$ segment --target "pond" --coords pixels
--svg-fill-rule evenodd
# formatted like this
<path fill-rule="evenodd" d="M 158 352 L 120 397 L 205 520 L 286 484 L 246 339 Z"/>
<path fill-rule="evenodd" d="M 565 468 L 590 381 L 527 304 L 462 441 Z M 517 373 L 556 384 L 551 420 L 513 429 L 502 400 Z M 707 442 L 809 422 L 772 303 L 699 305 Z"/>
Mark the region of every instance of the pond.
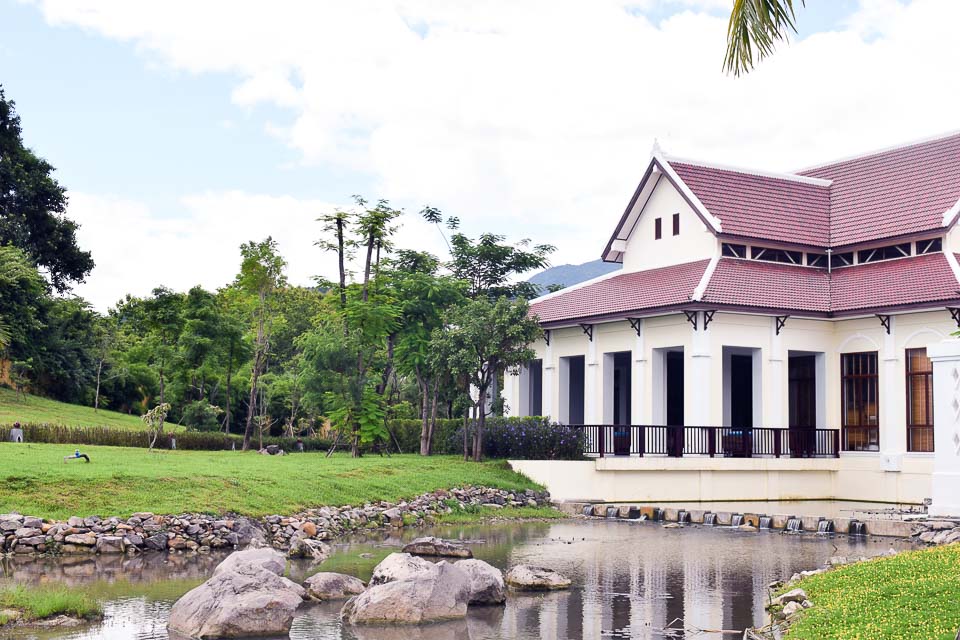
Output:
<path fill-rule="evenodd" d="M 505 607 L 471 608 L 467 621 L 419 627 L 385 629 L 341 626 L 338 617 L 340 603 L 303 605 L 289 635 L 292 639 L 353 640 L 548 638 L 739 639 L 744 628 L 762 623 L 768 583 L 799 571 L 819 568 L 831 555 L 871 556 L 910 545 L 898 539 L 862 539 L 811 534 L 792 535 L 695 526 L 667 529 L 656 523 L 632 521 L 569 520 L 559 521 L 441 527 L 428 533 L 471 541 L 475 556 L 503 569 L 522 562 L 551 567 L 571 577 L 575 588 L 567 592 L 529 595 L 512 594 Z M 21 632 L 13 637 L 68 640 L 117 639 L 159 640 L 167 638 L 165 623 L 170 606 L 178 597 L 207 578 L 223 555 L 194 556 L 147 554 L 136 557 L 71 557 L 56 559 L 5 559 L 1 581 L 59 583 L 86 591 L 105 603 L 105 621 L 79 630 L 44 633 Z M 321 565 L 323 570 L 354 574 L 367 581 L 376 563 L 421 531 L 385 534 L 335 544 L 336 554 Z M 293 566 L 291 578 L 299 581 L 321 568 L 300 562 Z"/>

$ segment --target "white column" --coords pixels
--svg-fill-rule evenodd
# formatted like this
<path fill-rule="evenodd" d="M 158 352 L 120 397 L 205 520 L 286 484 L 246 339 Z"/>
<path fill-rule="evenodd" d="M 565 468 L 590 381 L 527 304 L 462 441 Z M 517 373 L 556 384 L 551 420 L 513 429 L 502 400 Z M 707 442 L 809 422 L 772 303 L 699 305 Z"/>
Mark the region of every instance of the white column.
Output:
<path fill-rule="evenodd" d="M 890 315 L 889 320 L 889 331 L 884 333 L 883 350 L 880 355 L 882 370 L 880 374 L 880 395 L 881 409 L 879 417 L 879 433 L 882 468 L 889 471 L 900 471 L 902 467 L 902 459 L 906 444 L 905 419 L 902 406 L 897 400 L 905 395 L 905 383 L 903 375 L 898 375 L 900 358 L 896 345 L 896 316 Z"/>
<path fill-rule="evenodd" d="M 692 346 L 688 380 L 685 384 L 685 421 L 688 425 L 701 426 L 710 426 L 712 422 L 710 412 L 712 405 L 711 399 L 712 387 L 710 379 L 712 362 L 710 330 L 703 327 L 704 317 L 703 312 L 697 312 L 698 319 L 697 330 L 692 328 Z"/>
<path fill-rule="evenodd" d="M 645 390 L 647 363 L 644 335 L 644 320 L 638 318 L 637 333 L 632 354 L 633 364 L 631 398 L 631 420 L 633 424 L 645 424 L 649 422 L 647 415 L 648 408 L 646 402 Z"/>
<path fill-rule="evenodd" d="M 783 352 L 782 335 L 777 334 L 777 317 L 771 317 L 770 351 L 768 355 L 768 371 L 766 380 L 761 380 L 759 387 L 767 402 L 766 418 L 760 426 L 778 428 L 787 427 L 789 419 L 785 407 L 784 397 L 787 392 L 784 382 L 784 367 L 787 354 Z"/>
<path fill-rule="evenodd" d="M 585 363 L 585 384 L 586 388 L 584 410 L 584 419 L 586 424 L 597 424 L 602 421 L 597 400 L 598 389 L 597 380 L 600 368 L 597 356 L 597 343 L 599 337 L 596 324 L 592 328 L 592 339 L 588 339 Z"/>
<path fill-rule="evenodd" d="M 527 387 L 529 375 L 529 370 L 525 364 L 518 373 L 506 373 L 504 376 L 504 387 L 502 394 L 506 407 L 505 415 L 512 416 L 524 416 L 529 414 L 529 406 L 527 392 Z"/>
<path fill-rule="evenodd" d="M 545 416 L 549 416 L 551 420 L 558 420 L 558 415 L 554 402 L 557 394 L 554 387 L 556 366 L 554 360 L 552 350 L 552 344 L 546 344 L 545 349 L 542 366 L 542 411 Z"/>
<path fill-rule="evenodd" d="M 949 339 L 927 346 L 927 354 L 933 364 L 934 414 L 934 467 L 932 481 L 930 516 L 960 516 L 960 339 Z"/>

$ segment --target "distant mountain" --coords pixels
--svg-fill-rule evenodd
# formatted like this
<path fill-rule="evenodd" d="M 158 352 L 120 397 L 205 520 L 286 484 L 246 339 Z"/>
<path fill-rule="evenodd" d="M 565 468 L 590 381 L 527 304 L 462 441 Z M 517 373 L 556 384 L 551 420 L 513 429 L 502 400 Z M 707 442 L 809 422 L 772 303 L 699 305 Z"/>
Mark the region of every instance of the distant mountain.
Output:
<path fill-rule="evenodd" d="M 576 265 L 566 264 L 551 267 L 529 278 L 528 282 L 538 285 L 545 294 L 550 285 L 559 285 L 566 287 L 621 269 L 621 264 L 604 262 L 600 259 Z"/>

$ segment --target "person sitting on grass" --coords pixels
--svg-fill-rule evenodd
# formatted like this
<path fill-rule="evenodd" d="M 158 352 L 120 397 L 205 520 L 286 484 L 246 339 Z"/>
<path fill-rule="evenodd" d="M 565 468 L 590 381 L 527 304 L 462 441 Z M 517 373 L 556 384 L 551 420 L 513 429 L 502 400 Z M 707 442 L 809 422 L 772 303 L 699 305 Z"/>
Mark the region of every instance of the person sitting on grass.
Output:
<path fill-rule="evenodd" d="M 75 459 L 84 459 L 88 464 L 90 461 L 89 455 L 81 453 L 78 448 L 74 453 L 74 454 L 64 457 L 64 462 Z"/>

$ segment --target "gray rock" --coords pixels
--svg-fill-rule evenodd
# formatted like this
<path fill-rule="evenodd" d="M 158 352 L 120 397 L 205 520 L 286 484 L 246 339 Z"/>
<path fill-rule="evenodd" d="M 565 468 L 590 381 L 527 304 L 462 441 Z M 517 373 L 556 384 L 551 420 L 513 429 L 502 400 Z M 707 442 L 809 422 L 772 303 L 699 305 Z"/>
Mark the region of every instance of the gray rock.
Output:
<path fill-rule="evenodd" d="M 471 591 L 469 605 L 482 605 L 503 604 L 506 599 L 506 590 L 502 571 L 481 560 L 475 559 L 458 560 L 454 565 L 465 572 L 470 577 Z"/>
<path fill-rule="evenodd" d="M 6 520 L 0 521 L 0 531 L 8 532 L 12 532 L 22 527 L 22 521 L 20 520 L 8 519 L 10 520 Z"/>
<path fill-rule="evenodd" d="M 15 530 L 14 535 L 18 538 L 24 538 L 36 536 L 43 534 L 40 528 L 27 527 L 23 527 Z"/>
<path fill-rule="evenodd" d="M 175 603 L 170 611 L 168 630 L 197 639 L 284 635 L 288 634 L 296 610 L 306 593 L 302 587 L 279 575 L 285 565 L 282 554 L 268 549 L 253 549 L 234 553 L 218 566 L 209 580 L 186 594 Z"/>
<path fill-rule="evenodd" d="M 97 542 L 97 535 L 89 532 L 82 534 L 72 534 L 65 536 L 64 543 L 68 544 L 84 546 L 94 546 Z"/>
<path fill-rule="evenodd" d="M 545 568 L 522 564 L 515 566 L 508 571 L 505 580 L 508 586 L 514 589 L 522 591 L 545 591 L 567 589 L 572 585 L 571 580 L 561 574 Z"/>
<path fill-rule="evenodd" d="M 307 591 L 307 595 L 314 599 L 323 601 L 343 599 L 363 593 L 365 589 L 364 583 L 355 577 L 340 573 L 328 572 L 321 572 L 309 577 L 303 584 Z"/>
<path fill-rule="evenodd" d="M 246 568 L 262 569 L 279 576 L 285 572 L 286 566 L 286 561 L 282 554 L 272 549 L 264 547 L 234 552 L 216 567 L 213 573 L 214 577 L 221 573 L 236 572 Z"/>
<path fill-rule="evenodd" d="M 428 573 L 435 571 L 437 565 L 421 558 L 407 553 L 394 553 L 389 555 L 375 567 L 370 580 L 370 586 L 375 586 L 392 582 L 411 579 L 421 574 Z"/>
<path fill-rule="evenodd" d="M 17 542 L 18 545 L 35 546 L 43 545 L 46 541 L 46 536 L 42 535 L 37 535 L 39 536 L 27 537 L 18 539 Z"/>
<path fill-rule="evenodd" d="M 349 624 L 417 624 L 465 618 L 471 591 L 469 575 L 455 566 L 443 561 L 436 565 L 435 570 L 421 574 L 411 579 L 377 585 L 350 599 L 344 606 L 341 612 L 342 619 Z"/>
<path fill-rule="evenodd" d="M 797 588 L 785 593 L 772 600 L 772 604 L 777 605 L 785 605 L 794 602 L 799 604 L 800 603 L 807 599 L 807 595 L 803 589 Z"/>
<path fill-rule="evenodd" d="M 168 540 L 166 535 L 162 533 L 159 533 L 147 538 L 144 542 L 144 544 L 147 549 L 158 550 L 164 550 L 167 548 Z"/>
<path fill-rule="evenodd" d="M 331 555 L 331 550 L 329 546 L 321 541 L 295 535 L 291 540 L 290 548 L 287 555 L 291 558 L 305 558 L 313 560 L 315 562 L 321 562 L 327 559 Z"/>
<path fill-rule="evenodd" d="M 43 523 L 42 519 L 36 517 L 26 516 L 23 521 L 23 525 L 24 527 L 40 529 Z"/>
<path fill-rule="evenodd" d="M 803 610 L 803 607 L 801 603 L 795 601 L 791 601 L 786 604 L 783 609 L 783 614 L 788 617 L 789 617 L 795 614 L 799 611 Z"/>
<path fill-rule="evenodd" d="M 102 554 L 123 553 L 125 549 L 123 538 L 119 536 L 101 536 L 97 538 L 96 547 L 96 552 Z"/>
<path fill-rule="evenodd" d="M 422 537 L 414 540 L 403 547 L 402 551 L 413 555 L 424 556 L 450 557 L 461 558 L 473 558 L 471 550 L 460 544 L 435 537 Z"/>
<path fill-rule="evenodd" d="M 126 544 L 131 545 L 137 547 L 143 546 L 144 540 L 140 534 L 129 533 L 124 537 Z"/>

